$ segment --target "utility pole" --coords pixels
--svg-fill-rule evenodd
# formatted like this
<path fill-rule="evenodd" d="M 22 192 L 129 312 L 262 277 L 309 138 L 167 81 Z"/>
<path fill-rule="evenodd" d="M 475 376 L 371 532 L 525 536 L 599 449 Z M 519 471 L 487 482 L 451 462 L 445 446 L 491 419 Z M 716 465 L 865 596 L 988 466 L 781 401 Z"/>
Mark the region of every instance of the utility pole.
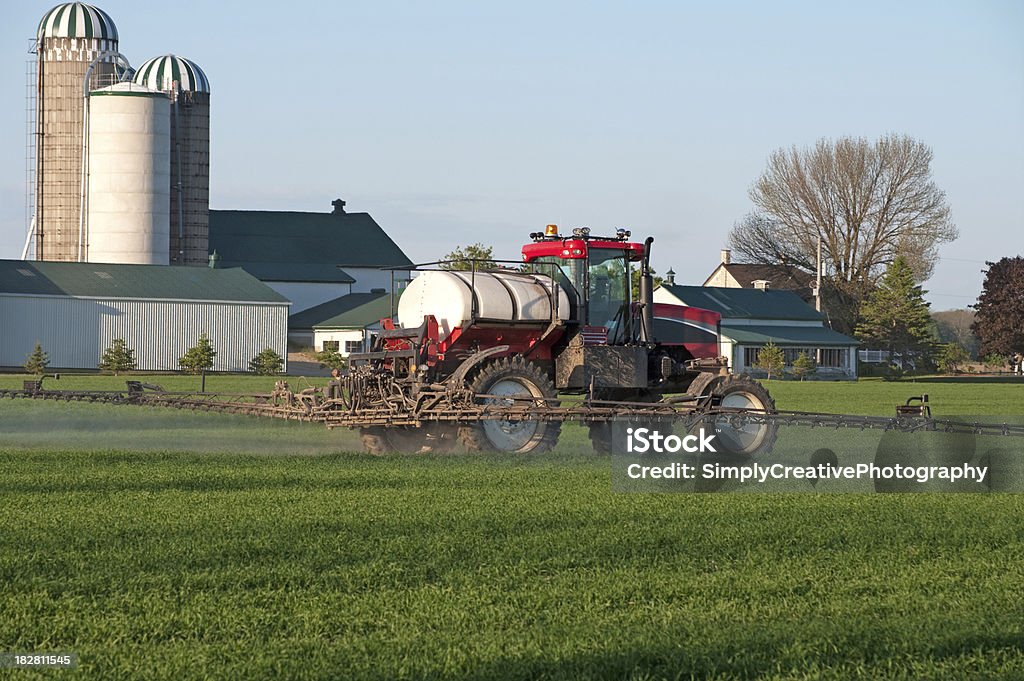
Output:
<path fill-rule="evenodd" d="M 821 313 L 821 296 L 822 276 L 821 272 L 822 264 L 822 238 L 819 230 L 817 245 L 816 272 L 815 305 L 817 311 Z"/>

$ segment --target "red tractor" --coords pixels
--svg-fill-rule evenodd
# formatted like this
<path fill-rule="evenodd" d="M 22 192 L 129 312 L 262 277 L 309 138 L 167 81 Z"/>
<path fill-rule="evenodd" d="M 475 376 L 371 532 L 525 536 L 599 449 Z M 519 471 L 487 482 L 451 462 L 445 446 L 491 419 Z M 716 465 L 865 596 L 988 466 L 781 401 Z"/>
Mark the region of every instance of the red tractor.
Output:
<path fill-rule="evenodd" d="M 651 403 L 675 394 L 677 399 L 709 400 L 720 406 L 773 412 L 775 404 L 765 388 L 750 378 L 730 375 L 719 348 L 719 314 L 708 310 L 653 302 L 653 284 L 649 262 L 652 237 L 643 244 L 629 241 L 630 232 L 620 229 L 611 237 L 592 236 L 588 228 L 575 228 L 570 236 L 561 236 L 552 224 L 522 248 L 522 265 L 484 269 L 422 271 L 400 295 L 397 327 L 388 319 L 371 352 L 351 356 L 352 370 L 363 372 L 366 389 L 380 405 L 389 399 L 379 386 L 380 377 L 387 377 L 390 392 L 409 403 L 424 386 L 468 389 L 483 403 L 510 403 L 532 397 L 538 405 L 557 406 L 559 395 L 583 394 L 590 403 Z M 484 420 L 476 422 L 363 428 L 364 444 L 373 452 L 443 448 L 460 441 L 469 449 L 540 453 L 555 446 L 562 423 L 556 420 Z M 717 427 L 720 442 L 735 454 L 763 451 L 774 442 L 775 426 Z M 608 422 L 590 423 L 590 436 L 597 450 L 607 450 L 612 437 Z M 639 296 L 632 298 L 633 268 L 639 267 Z"/>

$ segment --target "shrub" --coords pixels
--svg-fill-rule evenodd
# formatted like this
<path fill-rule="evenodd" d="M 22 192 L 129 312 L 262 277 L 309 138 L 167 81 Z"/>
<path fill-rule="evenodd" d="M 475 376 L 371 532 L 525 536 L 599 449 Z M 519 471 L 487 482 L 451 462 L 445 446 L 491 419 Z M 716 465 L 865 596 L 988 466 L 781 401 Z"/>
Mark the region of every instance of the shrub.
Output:
<path fill-rule="evenodd" d="M 944 373 L 955 373 L 959 372 L 961 368 L 970 358 L 968 352 L 963 347 L 956 343 L 948 343 L 942 345 L 937 357 L 937 365 L 939 370 Z"/>
<path fill-rule="evenodd" d="M 773 373 L 780 373 L 783 369 L 785 365 L 785 358 L 783 350 L 775 345 L 773 342 L 769 342 L 760 348 L 757 359 L 753 365 L 756 368 L 761 369 L 767 372 L 767 377 L 770 381 Z"/>
<path fill-rule="evenodd" d="M 98 366 L 101 370 L 109 371 L 116 375 L 120 372 L 134 370 L 137 366 L 133 349 L 127 347 L 123 339 L 119 338 L 113 341 L 111 346 L 104 351 Z"/>
<path fill-rule="evenodd" d="M 802 381 L 806 376 L 811 375 L 817 372 L 818 366 L 815 359 L 807 352 L 803 352 L 792 362 L 792 373 Z"/>
<path fill-rule="evenodd" d="M 35 375 L 42 375 L 49 364 L 48 354 L 43 350 L 41 344 L 37 342 L 32 353 L 28 355 L 23 368 L 28 372 Z"/>
<path fill-rule="evenodd" d="M 249 362 L 249 370 L 259 375 L 270 375 L 279 373 L 282 371 L 284 363 L 282 357 L 271 348 L 267 347 Z"/>
<path fill-rule="evenodd" d="M 316 354 L 316 359 L 322 368 L 338 369 L 341 370 L 345 368 L 347 364 L 347 360 L 338 352 L 334 350 L 322 350 Z"/>
<path fill-rule="evenodd" d="M 203 331 L 196 345 L 189 349 L 184 356 L 179 359 L 179 366 L 185 371 L 195 374 L 207 370 L 212 369 L 214 362 L 214 358 L 217 354 L 208 335 Z"/>

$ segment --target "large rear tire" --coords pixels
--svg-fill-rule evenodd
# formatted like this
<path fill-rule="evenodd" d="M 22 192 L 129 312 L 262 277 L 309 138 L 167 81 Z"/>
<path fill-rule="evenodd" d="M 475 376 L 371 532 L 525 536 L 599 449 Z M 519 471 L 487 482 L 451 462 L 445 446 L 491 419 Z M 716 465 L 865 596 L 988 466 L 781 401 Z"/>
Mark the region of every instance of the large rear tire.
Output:
<path fill-rule="evenodd" d="M 476 394 L 494 395 L 494 398 L 478 398 L 482 403 L 505 404 L 511 405 L 521 401 L 504 398 L 538 397 L 537 406 L 554 406 L 558 404 L 549 398 L 557 397 L 557 390 L 547 373 L 543 368 L 520 357 L 506 357 L 487 363 L 469 379 L 469 388 Z M 459 438 L 468 451 L 491 451 L 515 453 L 542 453 L 550 450 L 556 445 L 560 432 L 561 423 L 552 421 L 526 421 L 484 420 L 477 423 L 459 428 Z"/>
<path fill-rule="evenodd" d="M 704 427 L 714 427 L 716 450 L 720 453 L 744 458 L 771 453 L 779 432 L 776 422 L 737 424 L 727 416 L 711 417 Z M 746 375 L 731 375 L 721 378 L 710 384 L 709 389 L 715 406 L 731 408 L 756 410 L 770 413 L 775 411 L 775 403 L 769 392 L 762 384 Z"/>

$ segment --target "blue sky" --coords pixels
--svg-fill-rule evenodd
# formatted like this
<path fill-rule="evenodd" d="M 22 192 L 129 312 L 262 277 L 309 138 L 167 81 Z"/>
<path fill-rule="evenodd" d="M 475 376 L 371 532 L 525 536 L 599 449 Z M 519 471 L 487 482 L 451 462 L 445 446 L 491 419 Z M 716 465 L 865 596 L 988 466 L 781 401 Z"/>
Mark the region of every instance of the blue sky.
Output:
<path fill-rule="evenodd" d="M 774 148 L 811 145 L 819 138 L 907 133 L 934 148 L 934 179 L 946 193 L 962 237 L 942 250 L 943 259 L 927 286 L 934 310 L 962 307 L 977 298 L 985 261 L 1024 252 L 1024 3 L 1015 0 L 944 2 L 516 2 L 396 2 L 334 3 L 200 2 L 152 3 L 109 0 L 97 3 L 118 24 L 121 51 L 135 64 L 168 51 L 193 59 L 207 72 L 212 88 L 211 208 L 330 210 L 330 201 L 341 195 L 352 211 L 370 212 L 414 260 L 433 260 L 461 243 L 492 243 L 501 257 L 515 258 L 527 235 L 549 222 L 607 230 L 622 226 L 655 238 L 655 268 L 676 270 L 680 283 L 700 283 L 716 264 L 730 226 L 752 208 L 747 193 Z M 25 63 L 38 20 L 55 3 L 27 1 L 8 8 L 0 29 L 0 87 L 11 94 L 0 113 L 0 141 L 7 150 L 0 163 L 0 258 L 19 258 L 24 237 Z"/>

